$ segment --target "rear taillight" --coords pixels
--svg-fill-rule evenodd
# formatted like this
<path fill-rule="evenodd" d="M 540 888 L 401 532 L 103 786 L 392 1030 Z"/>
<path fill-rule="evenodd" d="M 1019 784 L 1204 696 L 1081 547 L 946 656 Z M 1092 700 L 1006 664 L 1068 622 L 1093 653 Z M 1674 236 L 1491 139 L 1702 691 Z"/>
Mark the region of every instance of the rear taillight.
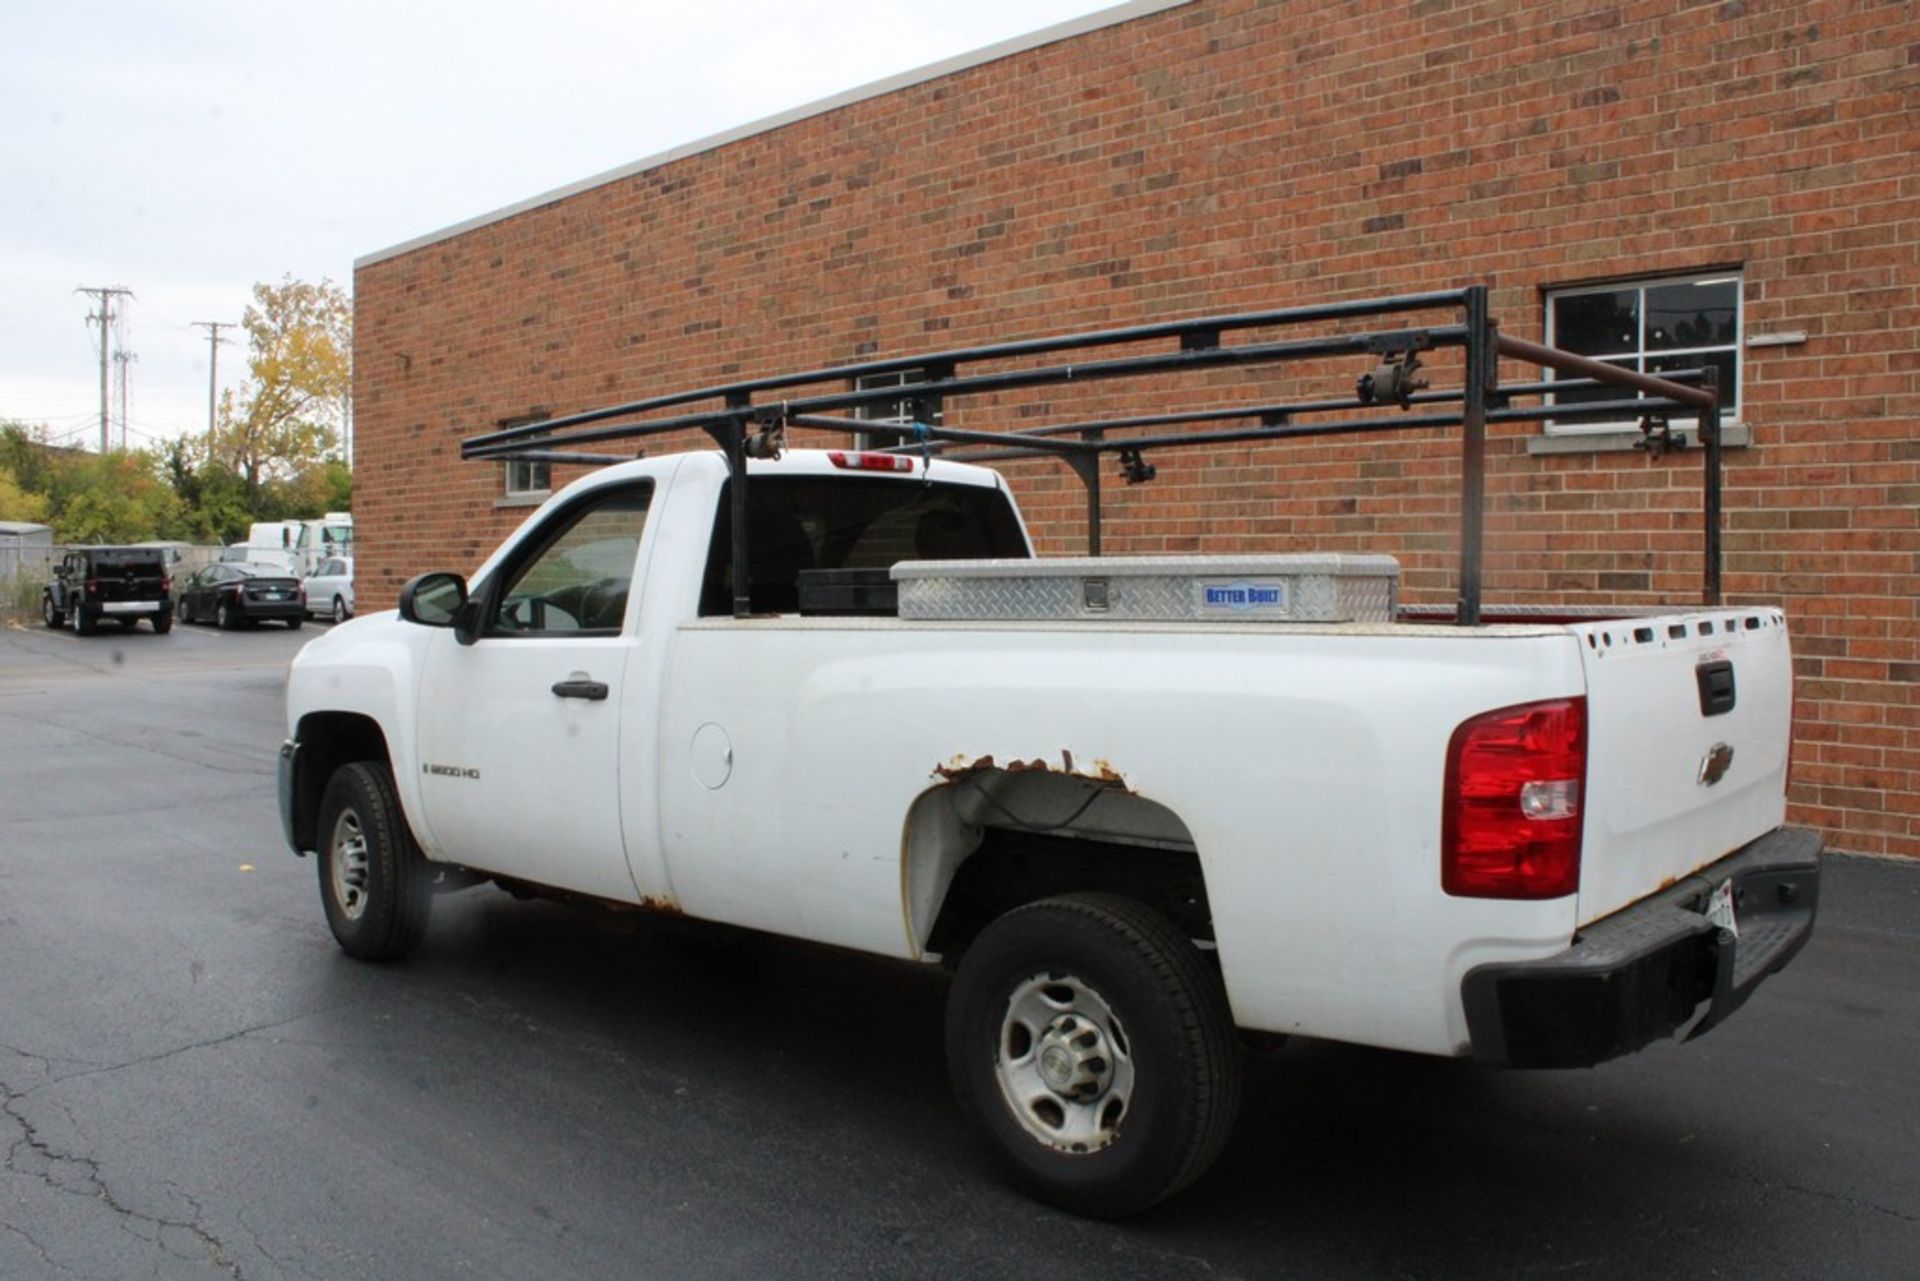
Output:
<path fill-rule="evenodd" d="M 163 594 L 170 593 L 173 585 L 170 576 L 163 575 L 160 582 L 160 589 Z"/>
<path fill-rule="evenodd" d="M 90 577 L 84 580 L 84 589 L 87 594 L 95 594 L 99 592 L 99 579 Z"/>
<path fill-rule="evenodd" d="M 1527 704 L 1495 711 L 1470 719 L 1455 730 L 1448 749 L 1442 832 L 1442 884 L 1446 892 L 1456 896 L 1547 900 L 1576 892 L 1579 879 L 1582 825 L 1581 797 L 1586 769 L 1586 706 L 1584 697 Z"/>
<path fill-rule="evenodd" d="M 909 456 L 872 452 L 836 451 L 828 451 L 828 459 L 834 466 L 845 469 L 893 472 L 910 472 L 914 470 L 914 460 Z"/>

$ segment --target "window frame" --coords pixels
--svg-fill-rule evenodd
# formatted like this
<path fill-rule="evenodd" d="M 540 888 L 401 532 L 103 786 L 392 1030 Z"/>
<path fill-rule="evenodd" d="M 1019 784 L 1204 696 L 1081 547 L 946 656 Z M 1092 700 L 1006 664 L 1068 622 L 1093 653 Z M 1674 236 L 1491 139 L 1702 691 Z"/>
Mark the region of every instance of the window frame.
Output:
<path fill-rule="evenodd" d="M 861 421 L 904 426 L 911 425 L 917 420 L 907 411 L 908 399 L 903 398 L 893 401 L 874 401 L 853 406 L 852 417 Z M 852 389 L 858 391 L 876 390 L 925 382 L 930 375 L 925 367 L 915 367 L 859 376 L 852 381 Z M 889 436 L 878 441 L 866 433 L 854 433 L 852 448 L 862 450 L 893 446 L 899 442 Z M 928 426 L 940 426 L 943 421 L 943 411 L 936 396 L 931 404 Z"/>
<path fill-rule="evenodd" d="M 1577 353 L 1610 363 L 1630 357 L 1642 368 L 1649 358 L 1718 354 L 1730 350 L 1733 357 L 1735 391 L 1744 393 L 1746 319 L 1744 266 L 1733 266 L 1686 273 L 1623 276 L 1562 286 L 1541 287 L 1545 345 L 1557 348 L 1557 304 L 1561 299 L 1631 290 L 1638 294 L 1636 343 L 1631 351 L 1605 354 Z M 1647 348 L 1647 291 L 1668 286 L 1730 283 L 1734 285 L 1735 327 L 1732 342 L 1650 352 Z M 1584 420 L 1563 422 L 1549 418 L 1542 423 L 1544 436 L 1573 439 L 1639 431 L 1639 419 Z M 1722 414 L 1722 428 L 1738 427 L 1745 396 L 1736 394 L 1734 407 Z M 1546 382 L 1558 380 L 1557 370 L 1542 370 Z M 1550 393 L 1544 400 L 1550 405 L 1556 402 Z"/>
<path fill-rule="evenodd" d="M 510 504 L 542 500 L 552 495 L 552 462 L 510 458 L 503 460 L 503 484 L 502 501 Z M 504 418 L 497 422 L 501 430 L 527 426 L 546 421 L 551 415 L 544 412 Z M 539 485 L 516 485 L 516 476 L 524 476 L 530 480 L 536 474 L 544 481 Z M 536 436 L 527 439 L 526 444 L 541 437 Z"/>

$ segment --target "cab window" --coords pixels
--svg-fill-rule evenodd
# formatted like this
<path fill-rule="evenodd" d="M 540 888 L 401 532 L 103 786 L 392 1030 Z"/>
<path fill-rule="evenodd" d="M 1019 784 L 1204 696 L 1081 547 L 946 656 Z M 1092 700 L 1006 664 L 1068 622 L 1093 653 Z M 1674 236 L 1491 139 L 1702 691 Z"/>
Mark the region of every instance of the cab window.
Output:
<path fill-rule="evenodd" d="M 620 632 L 630 593 L 638 549 L 652 495 L 651 481 L 598 492 L 556 515 L 525 556 L 506 567 L 502 588 L 491 601 L 486 632 L 489 636 L 514 637 L 550 635 L 611 636 Z"/>

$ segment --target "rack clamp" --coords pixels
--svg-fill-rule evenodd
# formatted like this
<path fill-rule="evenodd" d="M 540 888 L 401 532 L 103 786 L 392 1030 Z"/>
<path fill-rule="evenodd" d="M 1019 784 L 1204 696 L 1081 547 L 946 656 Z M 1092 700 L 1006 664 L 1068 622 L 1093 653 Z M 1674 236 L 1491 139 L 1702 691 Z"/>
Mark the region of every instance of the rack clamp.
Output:
<path fill-rule="evenodd" d="M 1121 474 L 1129 486 L 1143 484 L 1152 480 L 1157 476 L 1157 468 L 1152 464 L 1145 461 L 1141 450 L 1134 448 L 1124 448 L 1119 451 Z"/>
<path fill-rule="evenodd" d="M 1650 459 L 1662 457 L 1670 453 L 1688 449 L 1690 442 L 1685 432 L 1674 431 L 1666 413 L 1650 413 L 1642 418 L 1639 425 L 1641 439 L 1634 442 L 1634 448 L 1645 452 Z"/>
<path fill-rule="evenodd" d="M 1366 349 L 1380 358 L 1380 363 L 1370 372 L 1362 375 L 1356 382 L 1356 396 L 1362 405 L 1397 403 L 1404 409 L 1410 409 L 1413 393 L 1428 388 L 1429 380 L 1417 376 L 1422 367 L 1418 353 L 1433 348 L 1432 334 L 1424 329 L 1367 336 Z"/>
<path fill-rule="evenodd" d="M 758 459 L 779 459 L 786 448 L 785 434 L 787 411 L 785 402 L 751 407 L 752 411 L 745 421 L 754 428 L 743 443 L 746 457 Z"/>

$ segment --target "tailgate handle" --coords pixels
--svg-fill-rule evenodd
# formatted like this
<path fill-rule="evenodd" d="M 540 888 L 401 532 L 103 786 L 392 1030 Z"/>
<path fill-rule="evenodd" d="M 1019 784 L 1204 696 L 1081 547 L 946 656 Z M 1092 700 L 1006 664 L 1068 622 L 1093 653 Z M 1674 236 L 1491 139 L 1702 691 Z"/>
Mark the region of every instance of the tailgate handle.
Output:
<path fill-rule="evenodd" d="M 1729 660 L 1719 660 L 1700 664 L 1696 669 L 1701 715 L 1707 717 L 1723 715 L 1732 711 L 1736 703 L 1736 690 L 1733 663 Z"/>

